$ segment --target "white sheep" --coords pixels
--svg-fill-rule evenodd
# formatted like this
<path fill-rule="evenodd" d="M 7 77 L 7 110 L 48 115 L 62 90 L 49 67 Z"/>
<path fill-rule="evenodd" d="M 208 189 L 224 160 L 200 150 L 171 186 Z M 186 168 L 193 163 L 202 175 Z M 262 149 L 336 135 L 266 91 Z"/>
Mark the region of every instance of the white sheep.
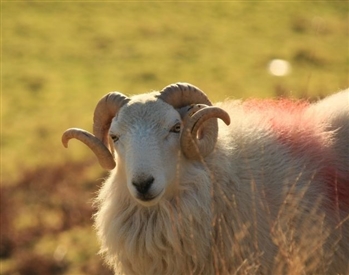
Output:
<path fill-rule="evenodd" d="M 100 191 L 97 199 L 98 211 L 95 217 L 95 224 L 101 243 L 101 251 L 117 274 L 138 275 L 287 274 L 348 274 L 349 270 L 349 138 L 349 89 L 312 104 L 303 101 L 281 100 L 263 100 L 227 101 L 214 106 L 203 92 L 193 85 L 182 83 L 166 86 L 162 91 L 139 95 L 129 98 L 120 93 L 110 93 L 101 99 L 96 107 L 94 117 L 94 135 L 80 129 L 68 129 L 61 138 L 66 147 L 70 138 L 80 139 L 94 151 L 103 167 L 112 171 Z M 219 123 L 219 134 L 217 117 L 226 123 Z M 114 141 L 111 145 L 108 136 Z"/>

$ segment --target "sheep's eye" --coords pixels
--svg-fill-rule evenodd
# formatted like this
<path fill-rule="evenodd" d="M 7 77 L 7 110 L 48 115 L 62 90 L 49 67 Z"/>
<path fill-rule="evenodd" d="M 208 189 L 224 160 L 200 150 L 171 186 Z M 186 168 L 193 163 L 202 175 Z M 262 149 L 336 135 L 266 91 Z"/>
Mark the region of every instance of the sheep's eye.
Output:
<path fill-rule="evenodd" d="M 181 129 L 181 123 L 177 123 L 171 128 L 170 132 L 176 133 L 180 133 Z"/>
<path fill-rule="evenodd" d="M 113 142 L 117 142 L 119 140 L 119 136 L 118 136 L 114 134 L 110 134 L 110 136 L 113 141 Z"/>

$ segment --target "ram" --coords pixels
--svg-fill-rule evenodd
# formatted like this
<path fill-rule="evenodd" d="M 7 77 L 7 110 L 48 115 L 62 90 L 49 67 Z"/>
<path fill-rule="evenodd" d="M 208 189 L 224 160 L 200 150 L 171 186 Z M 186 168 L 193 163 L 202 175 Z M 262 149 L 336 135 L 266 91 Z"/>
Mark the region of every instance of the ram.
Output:
<path fill-rule="evenodd" d="M 116 274 L 136 275 L 231 274 L 348 274 L 349 270 L 349 104 L 349 90 L 343 91 L 315 103 L 287 99 L 273 100 L 231 100 L 213 105 L 206 95 L 198 88 L 188 83 L 176 83 L 166 87 L 160 92 L 153 92 L 129 97 L 117 92 L 109 93 L 100 100 L 95 109 L 94 116 L 93 134 L 77 128 L 68 129 L 61 139 L 66 147 L 69 140 L 75 138 L 89 146 L 96 155 L 102 167 L 112 171 L 102 187 L 96 200 L 98 211 L 95 216 L 95 226 L 101 242 L 101 252 Z"/>

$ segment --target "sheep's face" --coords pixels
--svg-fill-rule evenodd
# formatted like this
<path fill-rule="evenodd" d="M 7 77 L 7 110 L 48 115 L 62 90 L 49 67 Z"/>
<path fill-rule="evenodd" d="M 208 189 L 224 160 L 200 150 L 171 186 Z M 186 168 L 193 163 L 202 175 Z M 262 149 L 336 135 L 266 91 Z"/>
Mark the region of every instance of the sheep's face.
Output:
<path fill-rule="evenodd" d="M 119 113 L 113 120 L 110 129 L 110 135 L 114 142 L 114 146 L 118 157 L 118 168 L 125 175 L 128 189 L 131 195 L 140 203 L 145 206 L 149 206 L 157 204 L 166 192 L 168 194 L 174 185 L 176 174 L 176 170 L 180 153 L 179 139 L 182 126 L 181 118 L 178 112 L 171 106 L 160 100 L 150 99 L 147 97 L 136 96 L 126 105 L 122 108 Z"/>

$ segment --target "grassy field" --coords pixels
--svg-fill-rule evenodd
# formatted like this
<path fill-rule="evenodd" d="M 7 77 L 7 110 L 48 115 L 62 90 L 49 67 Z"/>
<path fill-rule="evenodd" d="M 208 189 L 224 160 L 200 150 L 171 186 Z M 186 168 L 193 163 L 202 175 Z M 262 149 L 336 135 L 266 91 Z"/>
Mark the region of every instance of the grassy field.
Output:
<path fill-rule="evenodd" d="M 348 21 L 348 1 L 248 2 L 158 2 L 137 1 L 133 2 L 43 1 L 28 2 L 1 1 L 2 56 L 1 69 L 1 228 L 0 274 L 21 274 L 110 274 L 97 257 L 98 246 L 92 227 L 92 200 L 104 175 L 88 148 L 74 142 L 69 151 L 64 149 L 60 141 L 61 133 L 68 127 L 79 127 L 90 130 L 94 106 L 100 97 L 112 90 L 133 94 L 159 89 L 171 83 L 179 81 L 189 82 L 202 88 L 214 102 L 226 98 L 271 97 L 283 95 L 298 97 L 321 97 L 349 86 Z M 292 69 L 288 75 L 280 77 L 269 74 L 268 65 L 274 58 L 288 61 Z"/>

